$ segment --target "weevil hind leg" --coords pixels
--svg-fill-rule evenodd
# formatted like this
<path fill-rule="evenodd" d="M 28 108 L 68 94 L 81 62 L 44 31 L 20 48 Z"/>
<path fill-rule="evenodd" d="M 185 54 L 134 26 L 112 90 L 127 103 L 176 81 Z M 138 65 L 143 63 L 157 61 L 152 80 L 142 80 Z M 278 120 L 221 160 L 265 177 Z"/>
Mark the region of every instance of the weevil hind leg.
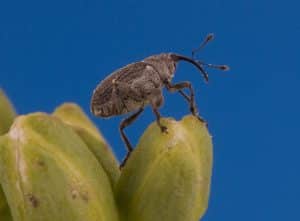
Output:
<path fill-rule="evenodd" d="M 191 113 L 201 121 L 204 122 L 206 121 L 201 117 L 200 117 L 195 101 L 194 91 L 192 86 L 190 82 L 186 81 L 185 82 L 175 83 L 177 84 L 172 84 L 169 82 L 165 82 L 165 85 L 168 91 L 173 92 L 177 92 L 177 91 L 189 102 L 190 108 Z M 186 94 L 186 93 L 182 90 L 186 88 L 189 89 L 190 93 L 190 96 Z"/>
<path fill-rule="evenodd" d="M 124 129 L 135 121 L 139 115 L 143 112 L 143 110 L 145 109 L 141 108 L 139 110 L 127 118 L 121 121 L 119 129 L 120 130 L 121 136 L 126 146 L 127 150 L 127 154 L 126 156 L 120 165 L 120 169 L 121 168 L 124 166 L 130 155 L 133 150 L 133 148 L 127 137 L 124 132 Z"/>

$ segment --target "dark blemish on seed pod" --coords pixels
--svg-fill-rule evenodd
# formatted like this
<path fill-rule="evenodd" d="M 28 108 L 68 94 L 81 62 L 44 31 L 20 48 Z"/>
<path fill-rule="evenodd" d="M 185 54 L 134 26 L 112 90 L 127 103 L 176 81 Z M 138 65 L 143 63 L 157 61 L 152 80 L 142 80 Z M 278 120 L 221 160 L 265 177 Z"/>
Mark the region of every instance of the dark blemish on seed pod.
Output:
<path fill-rule="evenodd" d="M 38 160 L 37 163 L 37 165 L 41 167 L 45 167 L 45 162 L 41 160 Z"/>
<path fill-rule="evenodd" d="M 89 200 L 88 192 L 84 191 L 86 192 L 80 192 L 74 189 L 71 191 L 71 196 L 73 200 L 74 198 L 74 200 L 78 198 L 79 196 L 83 201 L 88 202 Z"/>
<path fill-rule="evenodd" d="M 76 199 L 78 196 L 78 191 L 74 190 L 72 190 L 71 193 L 72 199 Z"/>
<path fill-rule="evenodd" d="M 29 201 L 32 206 L 32 207 L 37 208 L 39 206 L 39 202 L 37 198 L 32 194 L 28 194 L 27 197 Z"/>

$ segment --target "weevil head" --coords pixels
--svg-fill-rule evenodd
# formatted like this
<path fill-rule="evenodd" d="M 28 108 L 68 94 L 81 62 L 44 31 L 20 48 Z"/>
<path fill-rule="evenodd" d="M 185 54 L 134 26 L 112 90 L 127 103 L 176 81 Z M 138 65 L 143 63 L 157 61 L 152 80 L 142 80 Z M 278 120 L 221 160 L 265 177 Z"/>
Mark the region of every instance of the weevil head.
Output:
<path fill-rule="evenodd" d="M 176 66 L 179 61 L 183 61 L 188 62 L 194 65 L 200 72 L 203 76 L 206 82 L 208 82 L 208 74 L 205 69 L 205 67 L 207 67 L 217 69 L 224 71 L 230 70 L 228 69 L 230 68 L 226 65 L 222 65 L 208 64 L 201 61 L 195 59 L 195 52 L 199 51 L 201 49 L 210 41 L 214 38 L 214 34 L 210 33 L 201 44 L 199 48 L 197 48 L 192 51 L 192 57 L 188 57 L 183 55 L 172 53 L 163 53 L 158 55 L 154 55 L 146 58 L 144 61 L 145 62 L 152 65 L 152 67 L 156 69 L 160 76 L 163 81 L 166 80 L 170 82 L 174 75 L 176 68 Z"/>
<path fill-rule="evenodd" d="M 155 55 L 151 56 L 144 59 L 144 62 L 151 64 L 156 70 L 159 74 L 161 78 L 161 79 L 168 80 L 170 81 L 173 77 L 176 70 L 177 59 L 174 59 L 173 54 L 169 53 L 161 53 L 163 54 Z"/>

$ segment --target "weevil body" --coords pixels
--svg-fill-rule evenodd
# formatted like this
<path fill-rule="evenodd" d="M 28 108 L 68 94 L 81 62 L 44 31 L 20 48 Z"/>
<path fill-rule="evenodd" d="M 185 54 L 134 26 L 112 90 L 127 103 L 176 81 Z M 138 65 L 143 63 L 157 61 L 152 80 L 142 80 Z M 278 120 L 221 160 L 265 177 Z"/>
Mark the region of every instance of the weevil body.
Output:
<path fill-rule="evenodd" d="M 91 110 L 94 115 L 104 117 L 109 117 L 123 114 L 138 110 L 151 102 L 159 103 L 162 98 L 160 95 L 161 90 L 163 86 L 163 76 L 157 70 L 156 66 L 152 60 L 163 62 L 159 64 L 164 70 L 162 73 L 167 77 L 174 73 L 175 69 L 173 65 L 173 71 L 163 66 L 170 63 L 175 66 L 175 62 L 170 59 L 168 54 L 162 54 L 149 57 L 143 61 L 130 64 L 112 73 L 100 83 L 94 91 L 91 103 Z M 147 59 L 151 59 L 152 63 L 148 62 Z"/>
<path fill-rule="evenodd" d="M 108 117 L 130 113 L 134 113 L 120 123 L 120 132 L 128 150 L 128 154 L 122 164 L 123 166 L 133 149 L 129 141 L 124 132 L 124 128 L 132 123 L 142 112 L 147 105 L 150 105 L 156 117 L 156 120 L 162 132 L 167 132 L 167 128 L 160 123 L 160 119 L 161 117 L 158 110 L 163 103 L 163 97 L 162 90 L 165 86 L 169 92 L 174 92 L 178 91 L 189 103 L 191 113 L 199 118 L 199 120 L 202 120 L 198 114 L 194 99 L 194 93 L 190 82 L 186 81 L 174 84 L 170 83 L 176 70 L 177 63 L 180 61 L 186 61 L 196 66 L 203 75 L 206 81 L 208 80 L 208 75 L 204 69 L 204 66 L 216 68 L 227 71 L 228 67 L 224 65 L 213 65 L 204 63 L 188 57 L 173 53 L 163 53 L 158 55 L 154 55 L 146 58 L 142 61 L 130 64 L 115 71 L 102 81 L 97 86 L 93 93 L 91 101 L 91 110 L 94 115 L 101 117 Z M 212 39 L 210 34 L 206 39 L 205 43 Z M 189 95 L 182 90 L 186 88 L 189 90 Z"/>

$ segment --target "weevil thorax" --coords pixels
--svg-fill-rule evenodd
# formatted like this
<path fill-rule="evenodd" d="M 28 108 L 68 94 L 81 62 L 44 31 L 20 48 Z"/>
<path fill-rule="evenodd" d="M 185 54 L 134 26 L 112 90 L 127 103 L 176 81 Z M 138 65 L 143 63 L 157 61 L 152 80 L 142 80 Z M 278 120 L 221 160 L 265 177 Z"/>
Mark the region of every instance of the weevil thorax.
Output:
<path fill-rule="evenodd" d="M 144 62 L 151 64 L 156 70 L 159 74 L 162 80 L 166 80 L 171 81 L 171 80 L 174 76 L 174 75 L 176 68 L 177 61 L 173 54 L 169 53 L 162 53 L 162 54 L 150 56 L 144 59 Z"/>

